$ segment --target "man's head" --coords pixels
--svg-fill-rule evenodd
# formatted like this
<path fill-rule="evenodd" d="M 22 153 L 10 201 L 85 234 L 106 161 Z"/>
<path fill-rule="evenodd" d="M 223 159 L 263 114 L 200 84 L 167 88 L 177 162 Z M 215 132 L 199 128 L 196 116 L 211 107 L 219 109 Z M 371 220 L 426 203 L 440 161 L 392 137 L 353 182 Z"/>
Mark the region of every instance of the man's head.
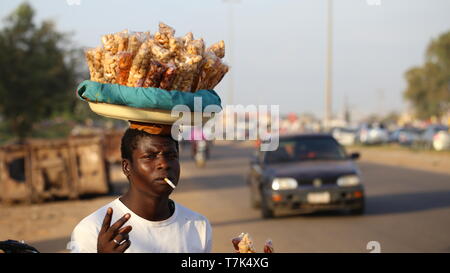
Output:
<path fill-rule="evenodd" d="M 180 172 L 178 143 L 169 136 L 153 135 L 137 129 L 128 129 L 122 138 L 121 148 L 122 160 L 122 168 L 124 173 L 130 182 L 132 187 L 141 192 L 152 195 L 159 196 L 172 193 L 172 188 L 162 179 L 165 177 L 169 178 L 176 186 L 178 183 Z"/>

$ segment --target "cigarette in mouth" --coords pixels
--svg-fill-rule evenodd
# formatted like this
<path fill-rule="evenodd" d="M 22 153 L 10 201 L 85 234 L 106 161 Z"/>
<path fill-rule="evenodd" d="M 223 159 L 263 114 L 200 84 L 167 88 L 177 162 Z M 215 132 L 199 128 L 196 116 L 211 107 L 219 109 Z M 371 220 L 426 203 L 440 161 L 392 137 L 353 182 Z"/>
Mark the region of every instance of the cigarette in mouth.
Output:
<path fill-rule="evenodd" d="M 170 185 L 174 190 L 176 187 L 168 178 L 164 178 L 164 181 Z"/>

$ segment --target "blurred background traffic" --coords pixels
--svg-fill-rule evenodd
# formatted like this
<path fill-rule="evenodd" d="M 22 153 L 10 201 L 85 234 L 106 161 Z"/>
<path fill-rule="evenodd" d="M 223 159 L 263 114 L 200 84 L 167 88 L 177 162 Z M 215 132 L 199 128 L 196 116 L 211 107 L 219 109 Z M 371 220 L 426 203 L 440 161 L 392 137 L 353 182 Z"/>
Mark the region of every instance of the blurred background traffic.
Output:
<path fill-rule="evenodd" d="M 386 1 L 380 0 L 324 1 L 195 1 L 106 1 L 62 0 L 58 1 L 3 1 L 0 5 L 0 239 L 24 240 L 44 252 L 64 252 L 71 230 L 81 219 L 124 192 L 128 184 L 120 169 L 120 139 L 127 126 L 126 122 L 103 118 L 93 113 L 86 104 L 75 96 L 76 85 L 89 77 L 83 51 L 98 44 L 101 35 L 126 29 L 142 31 L 163 21 L 174 27 L 179 34 L 191 31 L 209 41 L 225 40 L 227 62 L 232 68 L 217 89 L 224 105 L 280 105 L 280 147 L 274 152 L 260 152 L 261 141 L 251 138 L 253 128 L 249 124 L 259 113 L 248 112 L 244 121 L 234 123 L 236 140 L 206 141 L 180 140 L 182 179 L 173 199 L 209 217 L 214 228 L 214 252 L 232 252 L 231 238 L 246 230 L 260 243 L 271 236 L 276 252 L 370 252 L 369 242 L 376 242 L 384 252 L 450 252 L 450 56 L 450 4 L 446 1 Z M 224 120 L 235 120 L 235 116 L 224 113 Z"/>

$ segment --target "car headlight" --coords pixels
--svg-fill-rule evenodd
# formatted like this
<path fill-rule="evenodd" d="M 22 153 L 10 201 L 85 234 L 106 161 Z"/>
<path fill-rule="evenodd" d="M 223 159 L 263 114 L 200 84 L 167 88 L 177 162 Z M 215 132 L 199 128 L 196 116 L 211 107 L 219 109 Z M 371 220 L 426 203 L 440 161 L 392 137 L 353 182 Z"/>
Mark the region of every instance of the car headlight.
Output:
<path fill-rule="evenodd" d="M 341 177 L 337 180 L 337 184 L 340 186 L 355 186 L 360 184 L 360 180 L 359 176 L 355 175 L 347 175 Z"/>
<path fill-rule="evenodd" d="M 274 178 L 272 184 L 272 189 L 275 190 L 284 190 L 293 189 L 297 188 L 298 184 L 296 179 L 292 178 Z"/>

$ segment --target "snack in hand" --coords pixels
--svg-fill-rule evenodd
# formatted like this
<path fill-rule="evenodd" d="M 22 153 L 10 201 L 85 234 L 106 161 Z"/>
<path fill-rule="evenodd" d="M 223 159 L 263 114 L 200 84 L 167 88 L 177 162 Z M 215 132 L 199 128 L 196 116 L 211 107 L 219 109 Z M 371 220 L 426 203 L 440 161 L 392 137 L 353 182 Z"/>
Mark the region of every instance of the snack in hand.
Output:
<path fill-rule="evenodd" d="M 268 239 L 265 243 L 264 249 L 264 253 L 272 253 L 274 252 L 273 243 L 272 245 L 272 240 Z"/>
<path fill-rule="evenodd" d="M 242 233 L 237 237 L 232 239 L 232 243 L 237 254 L 238 253 L 256 253 L 256 251 L 253 245 L 253 242 L 248 233 Z M 265 242 L 264 249 L 264 253 L 273 253 L 274 251 L 273 245 L 271 240 L 269 239 Z"/>

